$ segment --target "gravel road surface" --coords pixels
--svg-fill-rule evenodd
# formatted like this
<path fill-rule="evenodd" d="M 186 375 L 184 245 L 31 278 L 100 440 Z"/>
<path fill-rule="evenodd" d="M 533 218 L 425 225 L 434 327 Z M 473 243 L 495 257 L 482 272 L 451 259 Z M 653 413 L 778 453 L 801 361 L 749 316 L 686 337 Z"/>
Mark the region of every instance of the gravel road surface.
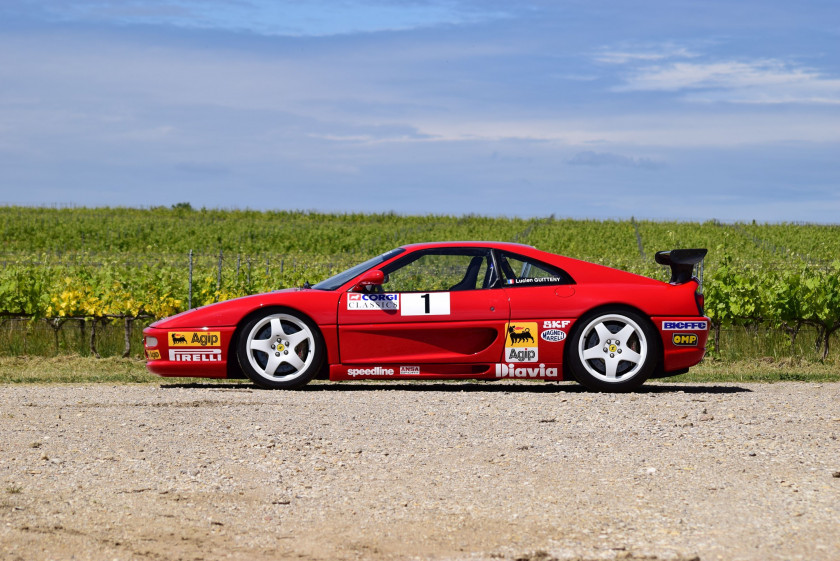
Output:
<path fill-rule="evenodd" d="M 840 549 L 840 384 L 648 384 L 641 393 L 620 395 L 586 393 L 577 385 L 538 383 L 317 383 L 301 391 L 262 391 L 247 385 L 174 384 L 164 381 L 159 385 L 0 385 L 0 560 L 103 559 L 259 560 L 264 559 L 371 560 L 420 559 L 593 560 L 597 559 L 718 560 L 838 560 Z"/>

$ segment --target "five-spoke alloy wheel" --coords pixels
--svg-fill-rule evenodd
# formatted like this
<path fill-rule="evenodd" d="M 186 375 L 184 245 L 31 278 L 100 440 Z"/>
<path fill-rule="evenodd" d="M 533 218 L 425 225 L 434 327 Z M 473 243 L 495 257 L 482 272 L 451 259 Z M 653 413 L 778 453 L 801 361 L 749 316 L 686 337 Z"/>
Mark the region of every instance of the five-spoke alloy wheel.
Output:
<path fill-rule="evenodd" d="M 581 327 L 575 330 L 570 342 L 569 357 L 572 373 L 579 382 L 592 390 L 613 392 L 630 391 L 639 387 L 652 374 L 659 356 L 658 336 L 649 320 L 634 312 L 616 309 L 602 311 L 582 318 L 578 323 Z"/>
<path fill-rule="evenodd" d="M 242 327 L 237 345 L 237 355 L 243 371 L 254 383 L 262 387 L 271 389 L 294 388 L 306 384 L 320 369 L 324 356 L 324 345 L 323 340 L 316 326 L 307 318 L 290 311 L 273 310 L 252 319 Z"/>

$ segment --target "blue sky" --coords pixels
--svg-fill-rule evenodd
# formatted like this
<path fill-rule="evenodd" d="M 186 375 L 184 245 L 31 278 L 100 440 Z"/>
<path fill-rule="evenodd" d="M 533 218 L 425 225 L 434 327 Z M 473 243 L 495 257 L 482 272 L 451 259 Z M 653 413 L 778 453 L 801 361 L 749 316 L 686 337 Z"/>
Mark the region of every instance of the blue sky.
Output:
<path fill-rule="evenodd" d="M 193 206 L 336 211 L 619 218 L 840 222 L 840 4 L 835 1 L 655 1 L 302 0 L 297 2 L 245 0 L 10 0 L 0 3 L 0 204 L 114 206 L 154 206 L 189 201 Z"/>

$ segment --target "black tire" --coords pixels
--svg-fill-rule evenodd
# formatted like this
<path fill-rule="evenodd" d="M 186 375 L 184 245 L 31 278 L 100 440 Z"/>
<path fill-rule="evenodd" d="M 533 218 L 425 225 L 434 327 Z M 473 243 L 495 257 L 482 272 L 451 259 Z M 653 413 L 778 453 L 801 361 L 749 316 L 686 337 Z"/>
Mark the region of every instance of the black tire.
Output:
<path fill-rule="evenodd" d="M 310 319 L 290 310 L 274 309 L 252 318 L 242 326 L 236 348 L 237 357 L 242 370 L 256 385 L 268 389 L 290 389 L 300 387 L 309 382 L 319 371 L 324 360 L 325 346 L 319 330 Z"/>
<path fill-rule="evenodd" d="M 586 315 L 578 321 L 569 341 L 568 358 L 571 371 L 575 379 L 590 390 L 608 392 L 628 392 L 639 388 L 655 370 L 660 354 L 659 335 L 649 319 L 635 312 L 618 308 L 609 308 Z"/>

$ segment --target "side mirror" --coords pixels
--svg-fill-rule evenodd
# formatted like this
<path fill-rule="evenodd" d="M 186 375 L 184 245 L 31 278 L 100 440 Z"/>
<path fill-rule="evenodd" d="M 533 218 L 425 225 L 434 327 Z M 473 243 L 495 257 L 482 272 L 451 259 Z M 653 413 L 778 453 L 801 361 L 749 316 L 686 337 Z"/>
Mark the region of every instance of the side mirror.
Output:
<path fill-rule="evenodd" d="M 373 285 L 380 286 L 385 282 L 385 274 L 381 270 L 375 269 L 368 271 L 361 276 L 355 285 L 354 289 Z"/>

